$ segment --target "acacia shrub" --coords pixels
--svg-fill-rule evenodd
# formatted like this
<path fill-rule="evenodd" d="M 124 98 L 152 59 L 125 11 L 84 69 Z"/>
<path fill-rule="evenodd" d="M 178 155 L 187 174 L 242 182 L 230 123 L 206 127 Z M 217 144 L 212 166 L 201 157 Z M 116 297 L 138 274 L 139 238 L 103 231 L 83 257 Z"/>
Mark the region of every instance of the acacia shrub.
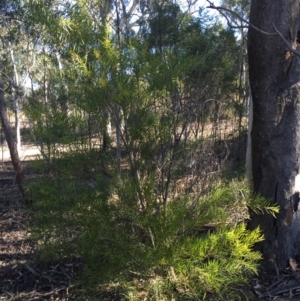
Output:
<path fill-rule="evenodd" d="M 136 181 L 124 176 L 120 178 L 117 174 L 110 177 L 101 173 L 101 168 L 91 171 L 88 177 L 70 177 L 74 172 L 73 168 L 78 171 L 80 163 L 86 168 L 91 168 L 92 162 L 79 156 L 76 165 L 61 163 L 54 176 L 46 176 L 28 183 L 26 187 L 35 201 L 32 208 L 33 218 L 31 228 L 32 238 L 38 243 L 41 253 L 41 260 L 54 260 L 66 256 L 81 256 L 85 265 L 82 273 L 76 281 L 87 288 L 87 293 L 94 293 L 95 299 L 104 289 L 109 289 L 113 282 L 126 300 L 169 300 L 173 297 L 177 300 L 219 299 L 223 301 L 225 296 L 232 296 L 237 292 L 234 288 L 238 287 L 257 271 L 261 255 L 253 250 L 253 245 L 263 239 L 259 229 L 248 231 L 243 221 L 247 216 L 247 205 L 255 204 L 256 211 L 266 206 L 267 202 L 252 202 L 244 181 L 233 181 L 211 187 L 209 195 L 192 200 L 188 196 L 175 199 L 158 208 L 150 205 L 143 212 L 134 198 Z M 149 187 L 150 183 L 145 183 L 144 191 L 149 199 L 155 197 Z M 270 206 L 269 211 L 274 213 L 275 209 Z"/>

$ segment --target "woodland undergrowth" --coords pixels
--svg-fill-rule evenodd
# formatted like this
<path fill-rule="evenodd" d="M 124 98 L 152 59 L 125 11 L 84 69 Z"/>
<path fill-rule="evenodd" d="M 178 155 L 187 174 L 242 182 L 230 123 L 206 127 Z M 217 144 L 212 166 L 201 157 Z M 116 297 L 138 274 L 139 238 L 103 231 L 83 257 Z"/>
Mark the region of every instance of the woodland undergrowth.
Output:
<path fill-rule="evenodd" d="M 263 213 L 276 214 L 276 209 L 265 200 L 252 196 L 243 177 L 221 178 L 207 186 L 200 194 L 190 192 L 170 193 L 170 198 L 164 203 L 160 201 L 157 192 L 159 184 L 152 173 L 138 181 L 125 169 L 120 174 L 112 168 L 113 156 L 105 155 L 95 150 L 89 153 L 70 153 L 52 160 L 50 165 L 43 160 L 35 160 L 32 167 L 43 174 L 40 178 L 27 182 L 27 191 L 34 201 L 32 211 L 31 237 L 37 242 L 40 249 L 40 260 L 53 261 L 66 256 L 80 256 L 84 261 L 84 270 L 74 283 L 84 288 L 88 297 L 98 299 L 101 292 L 113 290 L 118 292 L 122 300 L 222 300 L 236 297 L 242 299 L 247 297 L 247 292 L 241 293 L 241 285 L 245 284 L 253 274 L 257 273 L 262 254 L 253 250 L 254 244 L 264 240 L 259 228 L 252 231 L 247 230 L 248 208 Z"/>
<path fill-rule="evenodd" d="M 277 209 L 258 196 L 252 196 L 244 177 L 233 172 L 244 163 L 247 135 L 249 92 L 247 73 L 246 32 L 239 34 L 205 12 L 203 7 L 193 14 L 175 1 L 132 1 L 132 9 L 123 1 L 116 1 L 105 8 L 96 1 L 5 1 L 2 15 L 14 17 L 3 18 L 3 77 L 6 97 L 17 117 L 18 100 L 22 104 L 20 109 L 28 121 L 28 127 L 21 138 L 33 142 L 40 147 L 41 158 L 33 162 L 31 167 L 40 176 L 25 180 L 24 187 L 27 199 L 32 200 L 30 230 L 31 237 L 38 245 L 41 261 L 56 261 L 63 257 L 80 256 L 84 264 L 83 272 L 72 282 L 86 291 L 87 300 L 101 300 L 101 294 L 106 291 L 116 291 L 122 300 L 230 300 L 247 298 L 247 292 L 242 292 L 242 287 L 253 274 L 257 273 L 261 257 L 252 247 L 264 239 L 259 229 L 249 231 L 246 226 L 249 208 L 263 214 L 275 214 Z M 23 78 L 24 84 L 17 84 L 17 77 Z"/>

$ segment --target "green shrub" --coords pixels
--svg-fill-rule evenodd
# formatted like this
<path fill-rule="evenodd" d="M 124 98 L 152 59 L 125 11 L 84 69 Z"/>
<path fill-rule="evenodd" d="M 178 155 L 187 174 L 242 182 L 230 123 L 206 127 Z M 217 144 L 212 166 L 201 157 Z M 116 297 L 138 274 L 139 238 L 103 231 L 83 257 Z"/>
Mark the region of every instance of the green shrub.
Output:
<path fill-rule="evenodd" d="M 213 186 L 206 196 L 192 200 L 187 196 L 169 201 L 161 205 L 154 199 L 152 189 L 154 181 L 137 183 L 128 177 L 119 177 L 107 178 L 99 169 L 83 177 L 71 177 L 72 167 L 78 171 L 78 166 L 61 164 L 54 177 L 43 177 L 27 184 L 28 190 L 35 202 L 32 211 L 33 215 L 32 236 L 40 245 L 42 259 L 54 260 L 62 256 L 76 255 L 82 257 L 85 264 L 83 272 L 77 280 L 97 296 L 98 292 L 111 288 L 112 283 L 122 293 L 124 300 L 175 300 L 223 299 L 237 293 L 236 289 L 247 280 L 249 276 L 257 272 L 260 254 L 252 250 L 253 245 L 263 239 L 259 229 L 248 231 L 243 221 L 247 218 L 247 206 L 253 204 L 256 211 L 265 208 L 271 213 L 276 212 L 276 208 L 270 207 L 264 199 L 252 200 L 244 181 L 233 181 Z M 144 211 L 140 208 L 137 195 L 137 186 L 142 187 L 147 206 Z M 80 157 L 81 163 L 87 170 L 92 162 Z"/>

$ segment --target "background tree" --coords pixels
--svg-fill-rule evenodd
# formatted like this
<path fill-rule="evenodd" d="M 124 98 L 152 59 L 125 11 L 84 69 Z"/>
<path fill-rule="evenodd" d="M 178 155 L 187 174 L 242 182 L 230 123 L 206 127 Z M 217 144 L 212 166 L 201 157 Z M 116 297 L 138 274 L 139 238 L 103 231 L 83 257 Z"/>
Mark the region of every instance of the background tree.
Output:
<path fill-rule="evenodd" d="M 16 181 L 23 196 L 25 196 L 25 193 L 22 182 L 22 168 L 20 160 L 21 148 L 20 121 L 20 102 L 25 94 L 25 84 L 28 78 L 29 70 L 32 66 L 33 62 L 30 60 L 32 52 L 32 42 L 28 37 L 23 22 L 23 16 L 24 12 L 20 1 L 1 1 L 0 6 L 1 10 L 0 15 L 1 37 L 2 46 L 1 53 L 3 58 L 1 66 L 1 121 L 5 136 L 9 149 L 16 176 Z M 10 122 L 9 113 L 9 109 L 13 109 L 15 118 L 15 134 L 13 131 Z M 8 97 L 5 98 L 5 92 Z"/>

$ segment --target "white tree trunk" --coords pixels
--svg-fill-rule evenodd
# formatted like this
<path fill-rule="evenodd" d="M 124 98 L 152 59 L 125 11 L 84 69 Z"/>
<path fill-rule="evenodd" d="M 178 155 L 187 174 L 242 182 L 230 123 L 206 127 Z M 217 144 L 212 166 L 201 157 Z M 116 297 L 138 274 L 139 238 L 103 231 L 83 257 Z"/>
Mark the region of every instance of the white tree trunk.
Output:
<path fill-rule="evenodd" d="M 4 92 L 2 79 L 0 76 L 0 118 L 3 130 L 4 130 L 6 140 L 9 148 L 11 159 L 16 175 L 16 181 L 20 191 L 22 194 L 24 198 L 25 196 L 25 189 L 24 191 L 22 180 L 23 182 L 23 171 L 21 163 L 17 149 L 12 129 L 11 129 L 9 120 L 7 114 L 6 105 L 4 97 Z M 28 204 L 25 198 L 25 200 L 26 204 L 29 205 L 29 202 Z"/>
<path fill-rule="evenodd" d="M 20 98 L 18 89 L 19 85 L 19 78 L 16 65 L 13 51 L 12 46 L 10 42 L 8 42 L 10 56 L 13 67 L 14 77 L 14 84 L 12 89 L 13 91 L 13 101 L 15 117 L 15 134 L 16 136 L 17 150 L 20 157 L 21 151 L 21 138 L 20 131 L 19 104 L 19 100 Z"/>
<path fill-rule="evenodd" d="M 109 111 L 107 109 L 107 117 L 108 115 L 107 119 L 106 128 L 107 133 L 110 138 L 112 137 L 112 130 L 111 119 L 111 115 Z"/>
<path fill-rule="evenodd" d="M 66 113 L 68 115 L 70 114 L 69 110 L 68 97 L 68 87 L 67 85 L 63 83 L 63 79 L 62 81 L 63 88 L 63 92 L 61 96 L 60 97 L 60 102 L 62 111 Z M 58 63 L 58 67 L 60 72 L 60 76 L 62 75 L 63 67 L 62 60 L 61 62 L 61 57 L 58 51 L 56 51 L 56 58 Z"/>

